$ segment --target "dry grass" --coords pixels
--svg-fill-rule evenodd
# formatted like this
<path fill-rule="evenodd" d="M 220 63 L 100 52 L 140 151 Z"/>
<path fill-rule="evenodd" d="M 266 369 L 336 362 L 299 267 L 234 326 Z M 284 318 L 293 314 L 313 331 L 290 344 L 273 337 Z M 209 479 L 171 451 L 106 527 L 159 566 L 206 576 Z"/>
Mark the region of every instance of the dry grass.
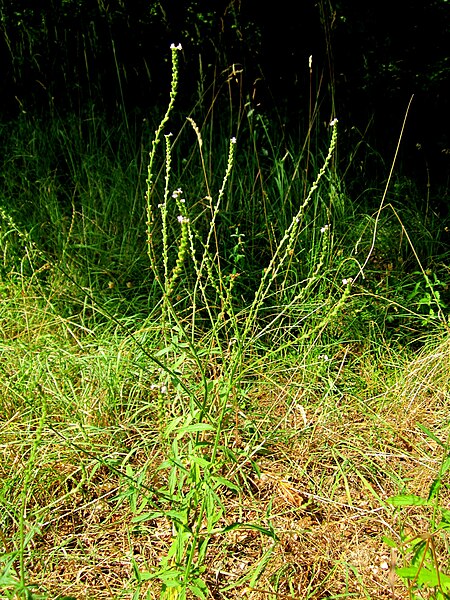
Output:
<path fill-rule="evenodd" d="M 450 341 L 447 334 L 404 365 L 397 357 L 397 368 L 393 377 L 392 355 L 380 356 L 378 361 L 351 349 L 330 362 L 324 377 L 313 378 L 304 366 L 267 373 L 254 366 L 259 375 L 258 385 L 249 386 L 247 408 L 239 412 L 227 443 L 240 458 L 224 475 L 240 484 L 240 494 L 223 489 L 222 500 L 225 510 L 219 526 L 240 522 L 274 529 L 277 541 L 254 529 L 243 527 L 211 539 L 205 576 L 212 599 L 315 598 L 408 598 L 408 593 L 393 573 L 397 557 L 383 541 L 383 534 L 397 540 L 401 528 L 415 535 L 427 532 L 430 515 L 425 507 L 403 510 L 401 515 L 385 502 L 392 495 L 407 492 L 426 496 L 442 459 L 442 449 L 416 426 L 420 423 L 445 440 L 448 428 Z M 118 474 L 131 467 L 136 474 L 146 471 L 145 482 L 156 486 L 165 473 L 155 474 L 164 457 L 159 446 L 154 417 L 144 418 L 137 424 L 119 420 L 113 428 L 92 422 L 92 416 L 69 426 L 67 413 L 43 431 L 26 506 L 26 530 L 32 535 L 24 553 L 28 581 L 49 598 L 70 597 L 78 599 L 131 598 L 136 587 L 132 564 L 145 573 L 156 569 L 172 540 L 171 524 L 163 517 L 132 524 L 134 513 L 128 502 L 116 498 L 127 486 L 127 480 Z M 3 488 L 2 536 L 8 552 L 16 545 L 21 482 L 36 424 L 23 409 L 9 415 L 0 427 L 1 480 L 8 483 Z M 159 587 L 155 581 L 142 582 L 140 597 L 159 598 Z M 96 415 L 102 412 L 98 403 L 106 400 L 90 391 Z M 3 379 L 1 395 L 5 404 L 12 387 Z M 441 502 L 448 506 L 450 492 L 443 486 Z M 140 394 L 147 394 L 144 381 Z M 255 449 L 250 461 L 244 458 Z"/>

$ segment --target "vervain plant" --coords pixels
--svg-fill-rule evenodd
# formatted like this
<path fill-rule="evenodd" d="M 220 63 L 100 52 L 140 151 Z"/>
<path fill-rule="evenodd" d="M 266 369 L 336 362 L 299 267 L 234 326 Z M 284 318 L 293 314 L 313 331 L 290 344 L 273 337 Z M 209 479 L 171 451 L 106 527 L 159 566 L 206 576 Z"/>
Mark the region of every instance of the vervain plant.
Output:
<path fill-rule="evenodd" d="M 185 599 L 188 592 L 205 599 L 208 592 L 203 577 L 208 546 L 211 536 L 225 533 L 229 528 L 220 524 L 224 509 L 220 494 L 223 489 L 239 494 L 236 484 L 221 474 L 230 455 L 222 440 L 228 412 L 239 410 L 235 389 L 240 376 L 240 368 L 253 340 L 274 328 L 289 307 L 304 300 L 322 274 L 330 244 L 330 225 L 324 224 L 321 229 L 322 240 L 318 259 L 307 280 L 300 285 L 287 307 L 281 307 L 276 315 L 260 330 L 258 323 L 263 305 L 270 295 L 278 296 L 274 285 L 280 283 L 282 298 L 291 267 L 290 259 L 295 251 L 301 228 L 305 226 L 305 214 L 330 164 L 337 142 L 337 119 L 331 122 L 331 139 L 325 160 L 303 201 L 274 249 L 273 256 L 263 271 L 251 306 L 241 314 L 236 312 L 233 293 L 236 274 L 227 275 L 222 266 L 220 242 L 217 223 L 235 160 L 236 138 L 230 139 L 226 168 L 215 200 L 205 177 L 207 191 L 205 212 L 209 221 L 205 228 L 198 225 L 189 202 L 180 187 L 174 190 L 171 184 L 172 172 L 172 149 L 171 134 L 163 133 L 177 96 L 179 46 L 172 45 L 172 82 L 168 108 L 155 132 L 149 158 L 146 199 L 148 254 L 153 275 L 161 291 L 161 308 L 162 346 L 157 356 L 181 376 L 190 360 L 194 361 L 201 374 L 201 386 L 181 386 L 171 379 L 168 368 L 161 371 L 158 389 L 159 418 L 161 442 L 167 447 L 168 458 L 159 466 L 166 474 L 168 485 L 164 494 L 172 498 L 171 504 L 159 510 L 145 511 L 147 502 L 132 501 L 136 511 L 135 521 L 141 523 L 164 516 L 171 522 L 172 541 L 156 572 L 135 570 L 140 590 L 144 581 L 158 578 L 162 585 L 162 598 Z M 318 333 L 339 313 L 351 291 L 351 280 L 344 280 L 344 288 L 337 302 L 327 301 L 327 314 L 304 334 L 304 338 Z M 196 344 L 196 311 L 201 305 L 209 318 L 211 349 L 206 355 Z M 157 206 L 153 205 L 157 148 L 163 138 L 165 143 L 163 199 Z M 176 295 L 179 291 L 191 299 L 190 318 L 186 319 L 177 309 Z M 204 164 L 202 135 L 194 120 L 189 119 L 196 136 L 202 165 Z M 214 358 L 215 351 L 222 364 L 213 380 L 208 375 L 209 365 Z M 274 532 L 255 524 L 245 524 L 256 528 L 274 538 Z M 171 223 L 178 223 L 179 233 L 175 241 L 172 237 Z"/>

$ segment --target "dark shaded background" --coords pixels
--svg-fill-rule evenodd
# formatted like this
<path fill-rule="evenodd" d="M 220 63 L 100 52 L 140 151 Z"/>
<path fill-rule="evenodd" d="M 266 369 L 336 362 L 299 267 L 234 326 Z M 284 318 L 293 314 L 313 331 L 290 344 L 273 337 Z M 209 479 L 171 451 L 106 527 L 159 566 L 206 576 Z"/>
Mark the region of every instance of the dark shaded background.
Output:
<path fill-rule="evenodd" d="M 450 1 L 446 0 L 399 2 L 335 0 L 264 3 L 253 0 L 193 0 L 181 1 L 111 0 L 0 0 L 1 37 L 1 117 L 4 123 L 24 112 L 49 117 L 67 112 L 82 113 L 89 105 L 110 116 L 145 115 L 149 110 L 166 104 L 170 77 L 170 43 L 182 42 L 180 108 L 190 107 L 197 102 L 207 107 L 218 86 L 225 85 L 230 72 L 240 71 L 240 102 L 254 103 L 269 116 L 277 115 L 289 132 L 307 121 L 309 100 L 309 55 L 313 57 L 314 93 L 320 104 L 320 117 L 324 122 L 335 116 L 339 117 L 344 153 L 351 153 L 361 141 L 388 163 L 392 158 L 408 102 L 414 93 L 398 167 L 422 186 L 428 181 L 448 188 L 449 178 Z"/>

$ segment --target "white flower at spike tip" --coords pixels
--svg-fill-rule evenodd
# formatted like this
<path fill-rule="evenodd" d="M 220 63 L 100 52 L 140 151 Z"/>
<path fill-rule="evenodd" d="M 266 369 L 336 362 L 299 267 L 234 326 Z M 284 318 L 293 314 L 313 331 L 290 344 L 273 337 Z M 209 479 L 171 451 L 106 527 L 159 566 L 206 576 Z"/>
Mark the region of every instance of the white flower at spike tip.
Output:
<path fill-rule="evenodd" d="M 346 278 L 342 280 L 342 284 L 344 285 L 348 285 L 352 283 L 353 279 L 351 278 Z"/>
<path fill-rule="evenodd" d="M 182 50 L 182 46 L 180 42 L 178 45 L 175 45 L 173 42 L 170 47 L 171 50 L 177 50 L 181 51 Z"/>
<path fill-rule="evenodd" d="M 339 119 L 335 118 L 330 122 L 330 127 L 334 127 L 338 122 L 338 120 Z"/>
<path fill-rule="evenodd" d="M 236 144 L 237 140 L 236 141 L 236 137 L 232 137 L 230 141 L 231 141 L 232 144 Z"/>
<path fill-rule="evenodd" d="M 189 220 L 188 218 L 181 215 L 180 214 L 177 218 L 177 219 L 180 224 L 187 223 L 189 222 Z"/>
<path fill-rule="evenodd" d="M 325 233 L 328 229 L 329 231 L 330 226 L 331 225 L 327 224 L 326 225 L 322 227 L 320 231 L 322 232 L 320 233 Z"/>

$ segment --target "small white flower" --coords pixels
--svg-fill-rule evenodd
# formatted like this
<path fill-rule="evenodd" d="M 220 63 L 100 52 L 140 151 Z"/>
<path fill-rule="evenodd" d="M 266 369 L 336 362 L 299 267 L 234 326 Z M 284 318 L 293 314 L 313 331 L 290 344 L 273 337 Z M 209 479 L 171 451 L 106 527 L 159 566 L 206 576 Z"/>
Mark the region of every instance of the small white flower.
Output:
<path fill-rule="evenodd" d="M 236 144 L 236 137 L 232 137 L 231 140 L 230 140 L 232 144 Z"/>
<path fill-rule="evenodd" d="M 338 120 L 339 119 L 335 118 L 330 122 L 330 127 L 334 127 L 338 122 Z"/>
<path fill-rule="evenodd" d="M 173 198 L 175 199 L 179 197 L 182 193 L 182 192 L 181 188 L 179 188 L 173 192 L 172 197 Z"/>
<path fill-rule="evenodd" d="M 170 47 L 171 50 L 177 50 L 181 51 L 182 50 L 182 46 L 180 42 L 178 45 L 176 45 L 172 43 Z"/>
<path fill-rule="evenodd" d="M 188 223 L 189 221 L 189 219 L 188 218 L 181 215 L 180 214 L 177 218 L 178 222 L 181 224 Z"/>
<path fill-rule="evenodd" d="M 352 278 L 346 278 L 342 280 L 343 285 L 347 285 L 351 284 L 353 280 L 352 279 Z"/>
<path fill-rule="evenodd" d="M 327 224 L 326 225 L 322 227 L 320 231 L 322 232 L 320 233 L 325 233 L 328 229 L 329 231 L 330 226 L 331 225 Z"/>
<path fill-rule="evenodd" d="M 161 386 L 160 391 L 161 394 L 166 394 L 167 392 L 167 387 L 168 386 L 165 385 Z"/>

